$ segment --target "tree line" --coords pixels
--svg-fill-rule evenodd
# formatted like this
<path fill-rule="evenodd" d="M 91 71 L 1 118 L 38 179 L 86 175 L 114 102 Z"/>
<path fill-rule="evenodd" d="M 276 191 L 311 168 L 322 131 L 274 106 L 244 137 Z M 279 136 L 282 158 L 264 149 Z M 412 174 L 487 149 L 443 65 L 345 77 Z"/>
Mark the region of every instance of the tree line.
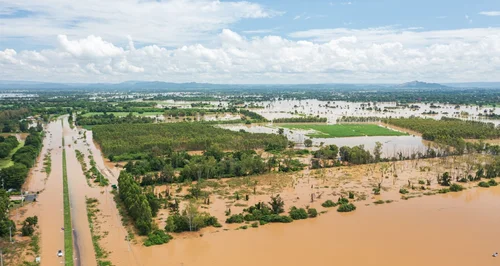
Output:
<path fill-rule="evenodd" d="M 30 168 L 34 165 L 42 146 L 42 137 L 40 132 L 37 132 L 34 128 L 30 128 L 31 132 L 26 138 L 24 146 L 17 150 L 12 157 L 13 165 L 4 169 L 0 170 L 0 179 L 2 179 L 3 184 L 5 188 L 20 189 L 24 182 L 28 174 Z"/>
<path fill-rule="evenodd" d="M 273 122 L 276 123 L 325 123 L 327 122 L 327 118 L 316 117 L 314 116 L 311 116 L 307 117 L 301 117 L 285 118 L 281 118 L 273 119 Z"/>

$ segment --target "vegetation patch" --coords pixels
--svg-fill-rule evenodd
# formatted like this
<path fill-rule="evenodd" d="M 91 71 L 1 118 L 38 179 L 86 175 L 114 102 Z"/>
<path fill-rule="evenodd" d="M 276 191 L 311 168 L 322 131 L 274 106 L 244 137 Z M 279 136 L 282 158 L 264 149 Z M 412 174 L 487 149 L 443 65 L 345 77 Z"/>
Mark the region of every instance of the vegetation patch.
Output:
<path fill-rule="evenodd" d="M 98 266 L 110 266 L 112 265 L 110 261 L 105 260 L 108 256 L 109 252 L 108 252 L 99 244 L 99 240 L 103 237 L 97 231 L 97 214 L 100 210 L 96 207 L 99 203 L 97 199 L 93 198 L 87 198 L 86 200 L 87 216 L 89 224 L 93 245 Z"/>
<path fill-rule="evenodd" d="M 68 181 L 67 174 L 66 155 L 66 151 L 63 147 L 63 193 L 64 215 L 64 235 L 65 265 L 74 265 L 73 258 L 73 239 L 72 232 L 73 234 L 71 219 L 71 213 L 69 197 Z M 64 148 L 64 137 L 62 143 Z"/>
<path fill-rule="evenodd" d="M 224 150 L 243 150 L 264 148 L 267 149 L 282 149 L 286 147 L 288 143 L 286 137 L 280 135 L 255 133 L 237 132 L 215 127 L 207 124 L 199 123 L 167 123 L 163 124 L 130 124 L 108 125 L 100 125 L 93 128 L 94 136 L 107 156 L 150 151 L 155 147 L 162 151 L 183 150 L 204 150 L 212 145 L 216 145 Z"/>

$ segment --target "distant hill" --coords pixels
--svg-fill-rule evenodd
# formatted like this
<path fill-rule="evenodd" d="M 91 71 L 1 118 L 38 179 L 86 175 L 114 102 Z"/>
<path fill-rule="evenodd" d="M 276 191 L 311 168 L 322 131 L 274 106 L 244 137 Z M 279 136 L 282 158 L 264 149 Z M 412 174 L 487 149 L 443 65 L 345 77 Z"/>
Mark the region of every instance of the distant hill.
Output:
<path fill-rule="evenodd" d="M 451 87 L 444 85 L 436 83 L 430 83 L 418 81 L 411 81 L 413 82 L 409 82 L 401 84 L 396 85 L 396 87 L 401 88 L 428 88 L 432 89 L 445 88 L 451 88 Z"/>

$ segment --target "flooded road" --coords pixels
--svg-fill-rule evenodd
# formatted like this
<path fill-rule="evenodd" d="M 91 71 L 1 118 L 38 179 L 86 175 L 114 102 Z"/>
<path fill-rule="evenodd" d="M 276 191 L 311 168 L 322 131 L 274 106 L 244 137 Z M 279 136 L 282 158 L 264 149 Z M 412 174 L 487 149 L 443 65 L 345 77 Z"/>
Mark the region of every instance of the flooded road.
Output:
<path fill-rule="evenodd" d="M 353 213 L 342 215 L 333 210 L 317 218 L 294 222 L 290 224 L 272 224 L 253 229 L 213 233 L 194 238 L 177 238 L 166 245 L 140 249 L 145 265 L 242 265 L 384 265 L 393 266 L 406 265 L 448 265 L 452 266 L 489 265 L 496 265 L 500 263 L 499 258 L 493 258 L 492 253 L 500 251 L 500 229 L 498 225 L 500 218 L 500 186 L 489 189 L 471 189 L 463 192 L 426 197 L 379 206 L 360 207 Z"/>
<path fill-rule="evenodd" d="M 43 141 L 43 147 L 37 163 L 35 167 L 31 172 L 27 181 L 24 187 L 27 190 L 32 192 L 41 191 L 35 204 L 28 206 L 26 216 L 38 215 L 39 219 L 39 230 L 42 232 L 40 241 L 42 265 L 58 265 L 64 262 L 64 258 L 60 258 L 56 256 L 57 250 L 64 250 L 64 232 L 60 229 L 64 226 L 63 215 L 63 203 L 62 152 L 62 128 L 61 121 L 57 120 L 48 124 L 46 128 L 47 134 Z M 51 174 L 47 177 L 46 173 L 42 172 L 43 164 L 43 156 L 50 151 L 52 160 L 52 169 Z"/>

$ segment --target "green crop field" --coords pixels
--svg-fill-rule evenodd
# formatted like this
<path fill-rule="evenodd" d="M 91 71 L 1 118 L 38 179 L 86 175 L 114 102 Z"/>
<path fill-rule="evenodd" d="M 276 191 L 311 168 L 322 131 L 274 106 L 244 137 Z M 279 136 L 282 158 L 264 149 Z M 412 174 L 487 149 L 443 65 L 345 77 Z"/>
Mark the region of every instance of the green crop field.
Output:
<path fill-rule="evenodd" d="M 163 112 L 144 112 L 140 113 L 136 112 L 133 112 L 133 115 L 136 116 L 150 116 L 163 115 Z M 107 112 L 107 114 L 113 114 L 117 117 L 123 117 L 127 116 L 130 112 Z M 100 115 L 105 114 L 102 112 L 89 112 L 82 115 L 85 117 L 87 117 L 96 115 Z"/>
<path fill-rule="evenodd" d="M 280 125 L 280 127 L 291 129 L 312 130 L 317 131 L 306 136 L 313 138 L 325 138 L 346 137 L 369 136 L 397 136 L 408 135 L 405 133 L 396 131 L 372 124 L 337 124 L 333 125 L 315 124 L 288 124 L 284 125 Z"/>

